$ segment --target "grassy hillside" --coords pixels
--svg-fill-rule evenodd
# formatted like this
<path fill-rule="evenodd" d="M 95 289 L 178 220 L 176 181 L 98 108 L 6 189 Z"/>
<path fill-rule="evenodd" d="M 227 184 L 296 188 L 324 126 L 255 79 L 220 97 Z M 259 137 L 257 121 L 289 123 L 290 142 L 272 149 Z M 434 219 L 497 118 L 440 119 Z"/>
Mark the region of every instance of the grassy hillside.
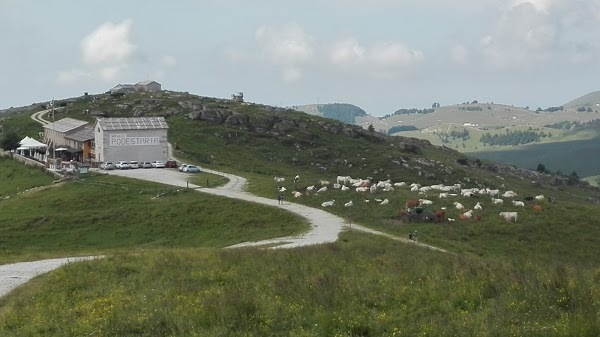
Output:
<path fill-rule="evenodd" d="M 566 109 L 567 108 L 575 109 L 579 107 L 589 107 L 597 109 L 600 107 L 600 91 L 595 91 L 577 98 L 563 105 Z"/>
<path fill-rule="evenodd" d="M 301 232 L 307 229 L 307 225 L 303 219 L 280 210 L 245 202 L 210 196 L 185 189 L 104 175 L 94 175 L 81 180 L 51 185 L 52 180 L 38 169 L 30 169 L 11 160 L 0 159 L 0 177 L 13 177 L 9 180 L 2 180 L 0 196 L 10 196 L 10 199 L 0 199 L 0 263 L 36 258 L 109 253 L 113 251 L 160 247 L 221 247 L 245 241 L 272 238 Z M 26 193 L 19 192 L 41 184 L 51 188 L 38 188 Z M 245 214 L 254 214 L 251 218 Z"/>
<path fill-rule="evenodd" d="M 600 306 L 599 269 L 576 269 L 570 266 L 547 267 L 536 263 L 504 263 L 431 252 L 389 240 L 349 232 L 338 243 L 285 251 L 229 250 L 164 250 L 134 254 L 120 254 L 101 260 L 70 265 L 35 280 L 6 299 L 0 300 L 0 335 L 5 336 L 223 336 L 538 336 L 597 336 L 600 331 L 598 312 Z"/>
<path fill-rule="evenodd" d="M 530 172 L 470 158 L 452 149 L 436 147 L 418 139 L 385 136 L 328 119 L 289 110 L 201 97 L 180 93 L 161 93 L 159 97 L 141 94 L 116 98 L 108 96 L 73 102 L 61 116 L 90 118 L 93 110 L 112 116 L 149 114 L 168 116 L 169 137 L 177 156 L 191 162 L 249 177 L 251 193 L 273 198 L 279 185 L 288 189 L 285 199 L 320 208 L 323 201 L 336 200 L 335 205 L 327 210 L 359 224 L 402 237 L 417 230 L 419 241 L 451 251 L 445 254 L 403 242 L 347 231 L 337 243 L 288 251 L 234 250 L 214 249 L 232 243 L 299 231 L 305 223 L 270 207 L 255 208 L 246 204 L 190 192 L 173 192 L 155 200 L 157 184 L 102 176 L 36 192 L 28 196 L 0 201 L 0 247 L 0 261 L 49 254 L 111 254 L 107 259 L 72 265 L 36 279 L 0 301 L 0 336 L 77 336 L 92 333 L 99 336 L 287 335 L 300 336 L 478 336 L 597 336 L 599 331 L 600 224 L 597 205 L 589 201 L 600 200 L 600 192 L 572 180 Z M 392 192 L 360 193 L 330 188 L 327 192 L 292 198 L 290 190 L 303 191 L 325 179 L 333 183 L 338 175 L 426 184 L 440 183 L 514 190 L 522 198 L 544 193 L 543 212 L 534 212 L 529 201 L 524 208 L 493 204 L 487 196 L 438 198 L 438 193 L 418 194 L 400 186 Z M 427 198 L 435 203 L 426 210 L 446 209 L 447 216 L 455 218 L 462 212 L 453 207 L 456 200 L 469 208 L 480 202 L 479 220 L 438 223 L 403 222 L 399 215 L 407 200 Z M 507 224 L 498 214 L 502 211 L 519 211 L 519 221 Z M 284 183 L 275 183 L 274 176 L 287 178 Z M 53 214 L 53 210 L 69 209 L 65 214 Z M 389 205 L 380 205 L 376 200 L 388 199 Z M 299 173 L 300 180 L 294 183 L 292 178 Z M 351 199 L 355 206 L 343 207 Z"/>
<path fill-rule="evenodd" d="M 366 115 L 366 112 L 362 109 L 352 104 L 340 103 L 332 103 L 330 104 L 322 104 L 310 105 L 294 106 L 293 109 L 313 115 L 334 119 L 346 123 L 351 124 L 355 123 L 357 117 L 361 117 Z"/>
<path fill-rule="evenodd" d="M 504 151 L 482 151 L 470 153 L 471 155 L 483 159 L 515 165 L 525 168 L 535 169 L 539 163 L 544 164 L 547 169 L 553 172 L 560 171 L 565 174 L 569 174 L 575 171 L 581 177 L 596 175 L 600 174 L 600 157 L 591 154 L 597 153 L 600 146 L 600 137 L 588 140 L 563 142 L 524 146 L 516 150 Z"/>

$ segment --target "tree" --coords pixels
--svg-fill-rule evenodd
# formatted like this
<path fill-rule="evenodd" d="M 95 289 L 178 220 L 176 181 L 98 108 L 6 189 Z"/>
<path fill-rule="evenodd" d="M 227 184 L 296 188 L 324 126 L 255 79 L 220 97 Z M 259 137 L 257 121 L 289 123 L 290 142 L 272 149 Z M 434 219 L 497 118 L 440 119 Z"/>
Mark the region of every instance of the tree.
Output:
<path fill-rule="evenodd" d="M 368 129 L 368 131 L 373 132 L 375 131 L 374 126 L 371 124 L 369 124 Z"/>
<path fill-rule="evenodd" d="M 545 167 L 546 166 L 541 163 L 539 163 L 536 170 L 539 172 L 544 173 L 546 173 L 547 172 Z"/>
<path fill-rule="evenodd" d="M 476 100 L 474 100 L 470 103 L 473 104 L 478 104 L 478 101 Z"/>
<path fill-rule="evenodd" d="M 11 158 L 12 156 L 12 151 L 17 149 L 20 145 L 20 138 L 14 131 L 10 131 L 10 132 L 5 133 L 1 139 L 0 140 L 0 148 L 5 149 L 3 150 L 11 151 Z"/>

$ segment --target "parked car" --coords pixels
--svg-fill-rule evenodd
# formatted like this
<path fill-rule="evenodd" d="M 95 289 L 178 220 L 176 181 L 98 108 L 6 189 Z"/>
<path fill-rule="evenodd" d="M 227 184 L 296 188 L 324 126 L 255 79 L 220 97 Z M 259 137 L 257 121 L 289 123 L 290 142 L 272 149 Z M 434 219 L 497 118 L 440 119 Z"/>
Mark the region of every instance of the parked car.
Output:
<path fill-rule="evenodd" d="M 166 164 L 161 161 L 152 161 L 151 163 L 152 167 L 157 168 L 164 168 Z"/>
<path fill-rule="evenodd" d="M 146 162 L 141 162 L 140 165 L 141 168 L 152 168 L 153 166 L 151 162 L 145 161 Z"/>
<path fill-rule="evenodd" d="M 200 168 L 194 165 L 186 165 L 186 166 L 183 171 L 183 172 L 190 173 L 196 173 L 201 172 Z"/>
<path fill-rule="evenodd" d="M 140 166 L 138 162 L 136 161 L 129 161 L 130 168 L 135 169 L 141 168 L 140 167 Z"/>
<path fill-rule="evenodd" d="M 101 169 L 107 170 L 111 170 L 115 169 L 115 165 L 111 162 L 103 162 L 100 166 Z"/>
<path fill-rule="evenodd" d="M 115 168 L 120 169 L 130 169 L 131 167 L 127 161 L 119 161 L 115 166 Z"/>
<path fill-rule="evenodd" d="M 165 167 L 168 168 L 177 168 L 178 166 L 176 161 L 172 160 L 169 160 L 165 162 Z"/>
<path fill-rule="evenodd" d="M 185 168 L 190 164 L 181 164 L 179 167 L 179 171 L 184 172 Z"/>

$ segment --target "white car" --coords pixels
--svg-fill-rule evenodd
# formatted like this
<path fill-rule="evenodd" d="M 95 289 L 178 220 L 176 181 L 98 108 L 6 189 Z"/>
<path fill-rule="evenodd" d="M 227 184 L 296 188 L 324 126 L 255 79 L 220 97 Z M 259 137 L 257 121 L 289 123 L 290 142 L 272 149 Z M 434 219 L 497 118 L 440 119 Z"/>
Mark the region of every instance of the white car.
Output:
<path fill-rule="evenodd" d="M 151 164 L 153 168 L 165 168 L 165 163 L 161 161 L 152 161 Z"/>
<path fill-rule="evenodd" d="M 100 166 L 101 169 L 107 170 L 111 170 L 115 169 L 115 165 L 111 162 L 103 162 Z"/>
<path fill-rule="evenodd" d="M 140 168 L 139 163 L 136 161 L 129 161 L 129 164 L 130 168 L 135 169 L 136 169 Z"/>
<path fill-rule="evenodd" d="M 190 173 L 196 173 L 201 172 L 201 169 L 198 167 L 194 165 L 186 165 L 184 169 L 183 168 L 183 172 Z"/>
<path fill-rule="evenodd" d="M 131 167 L 127 161 L 120 161 L 114 166 L 118 169 L 130 169 Z"/>
<path fill-rule="evenodd" d="M 178 169 L 180 170 L 178 171 L 185 172 L 185 168 L 190 164 L 181 164 Z"/>

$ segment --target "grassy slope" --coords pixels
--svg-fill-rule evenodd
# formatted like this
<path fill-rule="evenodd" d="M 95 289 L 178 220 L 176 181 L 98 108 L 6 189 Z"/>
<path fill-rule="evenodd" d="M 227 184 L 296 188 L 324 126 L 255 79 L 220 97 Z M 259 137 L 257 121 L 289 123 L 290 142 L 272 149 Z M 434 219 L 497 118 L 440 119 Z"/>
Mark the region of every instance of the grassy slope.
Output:
<path fill-rule="evenodd" d="M 573 108 L 575 109 L 579 107 L 586 107 L 599 108 L 596 104 L 600 104 L 600 91 L 595 91 L 577 98 L 563 105 L 566 108 Z"/>
<path fill-rule="evenodd" d="M 496 336 L 596 336 L 600 333 L 600 289 L 597 281 L 600 269 L 582 270 L 564 266 L 549 268 L 533 263 L 505 263 L 466 258 L 419 249 L 382 238 L 347 232 L 339 243 L 284 251 L 232 250 L 222 251 L 193 250 L 157 251 L 113 256 L 107 259 L 70 265 L 37 279 L 7 298 L 1 300 L 0 334 L 4 336 L 159 336 Z"/>
<path fill-rule="evenodd" d="M 507 151 L 496 151 L 471 153 L 471 155 L 484 159 L 510 164 L 529 169 L 535 169 L 539 163 L 543 163 L 548 170 L 555 172 L 559 170 L 565 174 L 569 174 L 574 171 L 580 176 L 600 175 L 600 157 L 592 154 L 597 153 L 600 145 L 600 138 L 594 139 L 586 140 L 544 144 L 525 146 L 518 149 Z"/>
<path fill-rule="evenodd" d="M 221 247 L 249 240 L 264 239 L 306 231 L 307 225 L 303 219 L 278 209 L 267 211 L 270 207 L 223 198 L 210 196 L 184 189 L 180 190 L 171 187 L 134 180 L 101 175 L 88 177 L 84 180 L 66 183 L 61 186 L 15 195 L 16 192 L 32 185 L 29 181 L 13 180 L 6 193 L 14 196 L 9 199 L 0 201 L 0 262 L 47 257 L 105 253 L 116 250 L 158 247 Z M 26 172 L 19 175 L 30 177 L 31 181 L 40 180 L 35 175 L 46 177 L 38 171 L 20 168 Z M 11 161 L 1 160 L 0 172 L 10 172 L 15 164 Z M 165 194 L 156 200 L 158 193 Z"/>
<path fill-rule="evenodd" d="M 583 202 L 590 192 L 566 187 L 562 190 L 534 187 L 527 181 L 511 178 L 500 179 L 493 173 L 458 167 L 455 163 L 460 154 L 427 147 L 419 157 L 402 152 L 387 142 L 381 144 L 367 138 L 351 139 L 342 135 L 334 135 L 313 124 L 313 117 L 291 113 L 296 118 L 305 119 L 309 126 L 306 130 L 294 129 L 284 138 L 262 136 L 177 116 L 168 118 L 170 139 L 177 142 L 178 153 L 194 162 L 248 176 L 251 180 L 250 191 L 273 198 L 276 186 L 272 176 L 285 176 L 288 189 L 302 189 L 323 179 L 334 180 L 337 174 L 412 182 L 432 182 L 438 179 L 470 185 L 462 179 L 466 177 L 495 188 L 502 184 L 523 196 L 543 193 L 557 197 L 558 204 L 543 204 L 547 211 L 536 215 L 529 208 L 520 210 L 520 221 L 515 224 L 507 224 L 498 217 L 499 210 L 485 200 L 457 199 L 469 207 L 477 200 L 484 205 L 482 221 L 444 225 L 432 224 L 398 224 L 393 219 L 406 200 L 416 198 L 416 194 L 401 189 L 389 194 L 362 196 L 335 191 L 324 195 L 300 198 L 293 201 L 319 207 L 321 201 L 332 199 L 339 200 L 330 211 L 360 223 L 402 236 L 416 228 L 422 241 L 449 249 L 460 256 L 442 255 L 384 239 L 355 234 L 344 235 L 345 240 L 335 244 L 286 252 L 259 252 L 252 250 L 220 252 L 191 250 L 117 256 L 113 259 L 76 265 L 41 278 L 4 300 L 0 305 L 4 332 L 8 335 L 24 334 L 75 335 L 91 330 L 100 331 L 99 335 L 150 335 L 154 336 L 206 334 L 287 335 L 392 335 L 397 328 L 401 335 L 427 334 L 432 335 L 593 335 L 598 333 L 597 283 L 599 259 L 594 253 L 600 245 L 599 225 L 596 208 Z M 423 167 L 422 171 L 432 173 L 434 177 L 420 177 L 414 160 L 421 157 L 439 160 L 434 169 Z M 185 247 L 185 244 L 161 245 L 166 233 L 157 230 L 148 237 L 159 242 L 144 247 Z M 365 198 L 390 198 L 388 207 L 360 201 Z M 408 170 L 392 162 L 401 158 L 408 159 L 413 167 Z M 244 112 L 261 119 L 261 113 L 245 105 Z M 452 168 L 453 173 L 444 175 L 439 170 L 442 164 Z M 348 197 L 354 200 L 355 206 L 349 209 L 342 206 Z M 215 219 L 229 218 L 230 209 L 224 210 Z M 301 181 L 295 187 L 290 178 L 301 174 Z M 448 208 L 449 215 L 456 216 L 457 211 Z M 437 207 L 444 205 L 432 195 Z M 142 214 L 129 207 L 129 214 Z M 149 201 L 142 193 L 143 207 Z M 48 288 L 63 283 L 65 288 Z M 175 208 L 186 203 L 178 199 Z M 136 317 L 126 321 L 118 317 Z"/>

